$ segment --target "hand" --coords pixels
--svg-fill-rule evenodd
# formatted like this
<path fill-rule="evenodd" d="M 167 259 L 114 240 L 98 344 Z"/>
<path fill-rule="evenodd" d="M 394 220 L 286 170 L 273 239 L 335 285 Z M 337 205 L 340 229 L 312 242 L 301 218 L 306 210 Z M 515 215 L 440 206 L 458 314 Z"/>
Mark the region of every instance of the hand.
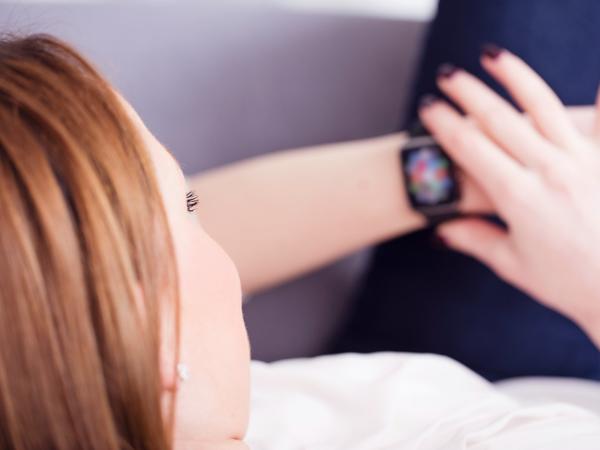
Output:
<path fill-rule="evenodd" d="M 492 48 L 482 58 L 482 65 L 510 94 L 518 105 L 528 114 L 528 121 L 507 102 L 473 76 L 459 69 L 444 67 L 438 80 L 439 88 L 471 117 L 469 121 L 446 102 L 427 98 L 420 111 L 422 121 L 462 169 L 471 176 L 490 200 L 496 212 L 507 224 L 507 230 L 480 219 L 462 219 L 442 225 L 438 232 L 450 247 L 475 257 L 491 267 L 499 276 L 577 322 L 600 345 L 600 94 L 593 133 L 587 136 L 576 127 L 558 98 L 539 76 L 519 58 L 505 50 Z"/>

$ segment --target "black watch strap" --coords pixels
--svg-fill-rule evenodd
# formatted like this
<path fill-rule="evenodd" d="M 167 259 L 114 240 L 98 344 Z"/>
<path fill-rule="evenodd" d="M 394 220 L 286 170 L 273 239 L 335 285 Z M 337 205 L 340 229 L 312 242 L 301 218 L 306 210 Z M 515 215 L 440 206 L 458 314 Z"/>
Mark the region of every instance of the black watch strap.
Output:
<path fill-rule="evenodd" d="M 413 138 L 418 137 L 427 136 L 431 136 L 423 125 L 418 119 L 411 124 L 407 130 L 409 137 Z"/>
<path fill-rule="evenodd" d="M 434 227 L 448 221 L 459 218 L 464 215 L 458 211 L 454 211 L 445 213 L 439 213 L 431 215 L 426 215 L 427 223 L 427 227 Z"/>

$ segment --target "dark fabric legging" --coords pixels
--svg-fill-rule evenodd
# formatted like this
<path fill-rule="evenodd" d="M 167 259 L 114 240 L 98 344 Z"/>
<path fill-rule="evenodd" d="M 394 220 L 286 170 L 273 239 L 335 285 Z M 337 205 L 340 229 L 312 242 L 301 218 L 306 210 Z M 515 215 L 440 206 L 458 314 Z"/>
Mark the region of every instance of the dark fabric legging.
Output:
<path fill-rule="evenodd" d="M 431 230 L 425 230 L 382 244 L 377 248 L 350 318 L 331 348 L 332 352 L 356 351 L 367 352 L 387 350 L 437 353 L 450 356 L 491 380 L 528 375 L 570 376 L 600 379 L 600 354 L 583 332 L 571 321 L 546 308 L 500 280 L 489 270 L 474 260 L 436 245 Z M 503 91 L 479 68 L 480 45 L 490 42 L 509 49 L 523 57 L 552 87 L 567 105 L 592 104 L 600 81 L 600 0 L 441 0 L 435 21 L 431 25 L 417 77 L 409 116 L 414 120 L 419 97 L 425 94 L 438 92 L 435 86 L 436 71 L 440 64 L 450 62 L 481 77 L 504 95 Z"/>

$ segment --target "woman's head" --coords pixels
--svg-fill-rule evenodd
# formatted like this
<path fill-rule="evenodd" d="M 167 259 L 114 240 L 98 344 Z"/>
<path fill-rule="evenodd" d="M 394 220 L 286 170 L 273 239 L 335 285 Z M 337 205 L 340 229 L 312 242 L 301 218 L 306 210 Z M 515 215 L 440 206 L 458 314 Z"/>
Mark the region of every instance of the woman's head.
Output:
<path fill-rule="evenodd" d="M 171 422 L 176 415 L 175 435 L 185 441 L 207 441 L 241 437 L 245 429 L 247 410 L 247 343 L 241 320 L 239 282 L 234 266 L 206 235 L 186 208 L 184 177 L 173 159 L 145 128 L 135 113 L 78 53 L 51 37 L 35 36 L 23 39 L 0 40 L 0 447 L 19 449 L 169 449 Z M 179 387 L 175 382 L 174 367 L 179 358 L 179 307 L 182 311 L 181 357 L 190 366 L 193 379 Z"/>

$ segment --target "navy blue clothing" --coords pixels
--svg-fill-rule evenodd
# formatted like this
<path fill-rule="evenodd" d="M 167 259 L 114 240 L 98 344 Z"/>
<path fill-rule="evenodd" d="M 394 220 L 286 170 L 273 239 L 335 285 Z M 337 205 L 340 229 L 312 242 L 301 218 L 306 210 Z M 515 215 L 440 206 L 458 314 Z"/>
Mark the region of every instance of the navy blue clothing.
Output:
<path fill-rule="evenodd" d="M 353 351 L 366 352 L 387 350 L 440 353 L 454 358 L 491 380 L 528 375 L 572 376 L 600 380 L 600 353 L 582 331 L 571 321 L 541 305 L 499 279 L 488 269 L 473 259 L 434 244 L 432 230 L 424 230 L 380 245 L 376 250 L 350 319 L 333 346 L 333 352 Z M 490 82 L 478 63 L 482 43 L 491 42 L 511 50 L 523 57 L 552 87 L 566 104 L 593 104 L 600 79 L 600 0 L 441 0 L 436 18 L 430 28 L 416 83 L 409 116 L 414 120 L 419 97 L 428 93 L 436 93 L 435 78 L 438 66 L 447 61 L 464 68 Z M 498 85 L 493 83 L 493 87 L 502 93 Z"/>

